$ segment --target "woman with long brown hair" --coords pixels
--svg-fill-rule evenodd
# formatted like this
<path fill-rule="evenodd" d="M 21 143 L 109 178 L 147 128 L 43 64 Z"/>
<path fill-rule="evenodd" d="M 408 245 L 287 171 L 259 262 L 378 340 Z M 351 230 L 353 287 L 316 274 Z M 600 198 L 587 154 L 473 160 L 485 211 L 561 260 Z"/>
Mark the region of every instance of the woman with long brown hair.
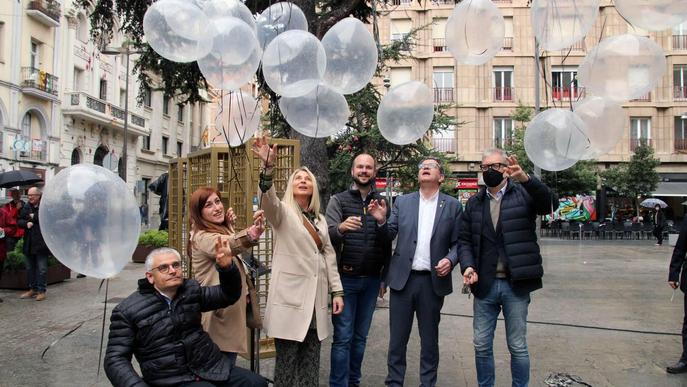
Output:
<path fill-rule="evenodd" d="M 219 276 L 214 267 L 216 254 L 223 253 L 236 256 L 257 244 L 258 240 L 264 229 L 263 211 L 257 211 L 253 217 L 253 225 L 237 233 L 233 228 L 234 216 L 231 208 L 225 211 L 220 192 L 212 187 L 200 187 L 192 193 L 189 205 L 191 224 L 191 235 L 188 247 L 188 253 L 191 258 L 194 278 L 203 286 L 219 285 Z M 247 291 L 245 267 L 239 260 L 235 260 L 241 274 L 242 288 L 242 298 L 234 304 L 224 309 L 203 313 L 202 324 L 204 329 L 218 346 L 235 362 L 237 353 L 247 353 L 246 313 Z"/>

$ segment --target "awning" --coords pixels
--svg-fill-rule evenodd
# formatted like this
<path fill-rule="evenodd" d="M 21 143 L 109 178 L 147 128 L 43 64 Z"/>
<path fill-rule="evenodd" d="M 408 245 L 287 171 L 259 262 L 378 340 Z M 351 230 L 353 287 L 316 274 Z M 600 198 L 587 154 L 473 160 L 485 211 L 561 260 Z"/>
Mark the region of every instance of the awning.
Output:
<path fill-rule="evenodd" d="M 659 182 L 657 187 L 655 191 L 650 196 L 677 197 L 687 197 L 687 182 Z"/>

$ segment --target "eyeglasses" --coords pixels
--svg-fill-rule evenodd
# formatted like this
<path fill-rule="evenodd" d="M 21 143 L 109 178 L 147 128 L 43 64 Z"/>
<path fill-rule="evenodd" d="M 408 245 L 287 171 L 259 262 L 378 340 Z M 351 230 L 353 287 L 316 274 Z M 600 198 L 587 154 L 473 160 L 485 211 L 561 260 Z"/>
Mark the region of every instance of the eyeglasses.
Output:
<path fill-rule="evenodd" d="M 419 163 L 418 165 L 418 169 L 421 170 L 425 168 L 432 169 L 439 169 L 440 167 L 441 166 L 437 163 L 433 162 L 428 162 L 430 163 Z"/>
<path fill-rule="evenodd" d="M 181 263 L 180 261 L 176 261 L 170 264 L 163 264 L 159 266 L 152 269 L 151 268 L 151 273 L 153 270 L 157 270 L 161 273 L 164 274 L 168 274 L 171 268 L 178 270 L 181 268 Z"/>
<path fill-rule="evenodd" d="M 503 168 L 507 167 L 507 164 L 499 163 L 494 163 L 492 164 L 480 164 L 480 167 L 481 171 L 485 172 L 491 169 L 496 170 L 494 171 L 499 171 Z"/>

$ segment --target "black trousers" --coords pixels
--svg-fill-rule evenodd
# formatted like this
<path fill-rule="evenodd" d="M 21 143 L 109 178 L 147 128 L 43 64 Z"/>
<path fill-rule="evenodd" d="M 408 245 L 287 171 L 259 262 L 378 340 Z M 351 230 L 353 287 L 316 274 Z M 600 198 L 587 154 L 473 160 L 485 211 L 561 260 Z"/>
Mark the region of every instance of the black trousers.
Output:
<path fill-rule="evenodd" d="M 684 296 L 684 311 L 682 331 L 682 341 L 683 349 L 682 354 L 680 360 L 686 362 L 687 362 L 687 293 L 685 293 Z"/>
<path fill-rule="evenodd" d="M 653 230 L 653 235 L 657 238 L 657 242 L 658 244 L 662 244 L 663 240 L 663 227 L 661 226 L 655 226 Z"/>
<path fill-rule="evenodd" d="M 230 378 L 226 381 L 222 382 L 212 381 L 195 381 L 181 384 L 179 387 L 267 387 L 268 385 L 266 380 L 259 375 L 255 374 L 248 370 L 238 367 L 233 367 L 231 373 Z"/>

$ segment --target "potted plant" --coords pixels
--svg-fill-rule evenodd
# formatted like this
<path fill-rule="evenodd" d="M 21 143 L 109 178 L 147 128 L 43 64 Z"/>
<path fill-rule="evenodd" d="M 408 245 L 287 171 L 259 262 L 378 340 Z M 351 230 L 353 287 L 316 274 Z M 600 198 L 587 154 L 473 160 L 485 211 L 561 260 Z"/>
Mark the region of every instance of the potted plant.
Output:
<path fill-rule="evenodd" d="M 27 273 L 25 269 L 25 262 L 26 258 L 23 252 L 23 247 L 24 241 L 20 240 L 16 245 L 14 250 L 8 252 L 4 267 L 4 272 L 0 281 L 0 288 L 5 289 L 14 289 L 23 290 L 28 289 Z M 71 270 L 57 260 L 54 256 L 50 255 L 48 258 L 47 284 L 51 284 L 58 283 L 70 278 L 71 274 Z"/>
<path fill-rule="evenodd" d="M 162 231 L 156 230 L 148 230 L 140 235 L 139 238 L 138 245 L 135 250 L 132 257 L 132 261 L 138 263 L 144 263 L 147 256 L 154 249 L 168 246 L 168 232 L 163 230 Z"/>

